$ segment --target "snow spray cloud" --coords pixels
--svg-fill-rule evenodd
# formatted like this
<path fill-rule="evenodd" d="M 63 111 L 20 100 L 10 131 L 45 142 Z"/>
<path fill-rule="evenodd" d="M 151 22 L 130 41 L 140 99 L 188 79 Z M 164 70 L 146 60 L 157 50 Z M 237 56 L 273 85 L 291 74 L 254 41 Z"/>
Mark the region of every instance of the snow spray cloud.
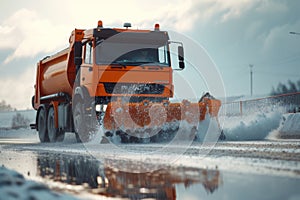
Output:
<path fill-rule="evenodd" d="M 223 130 L 226 136 L 226 140 L 231 141 L 241 141 L 258 140 L 271 139 L 267 136 L 277 129 L 280 123 L 283 114 L 288 112 L 293 106 L 290 104 L 284 105 L 282 103 L 284 99 L 269 97 L 270 98 L 252 99 L 253 100 L 238 101 L 226 104 L 222 107 L 224 108 L 228 105 L 227 114 L 219 117 L 223 119 L 222 120 L 227 122 L 223 125 Z"/>
<path fill-rule="evenodd" d="M 147 38 L 137 38 L 129 34 L 125 31 L 117 34 L 105 40 L 99 40 L 93 41 L 95 48 L 94 59 L 98 65 L 102 65 L 98 68 L 99 82 L 103 81 L 102 89 L 98 86 L 93 87 L 95 96 L 101 90 L 111 94 L 111 98 L 74 98 L 73 107 L 75 129 L 78 137 L 83 141 L 92 141 L 84 143 L 87 150 L 97 159 L 103 159 L 96 154 L 95 148 L 101 151 L 101 148 L 110 148 L 115 153 L 136 158 L 141 164 L 151 160 L 151 156 L 155 154 L 162 156 L 166 163 L 170 164 L 174 162 L 184 154 L 194 140 L 195 136 L 205 144 L 205 150 L 199 150 L 199 156 L 206 156 L 214 146 L 218 140 L 220 133 L 220 127 L 212 120 L 207 116 L 203 122 L 198 122 L 200 110 L 194 110 L 193 113 L 187 113 L 180 107 L 180 113 L 186 115 L 190 114 L 195 120 L 189 123 L 185 121 L 171 122 L 167 121 L 167 112 L 163 105 L 151 103 L 151 100 L 160 102 L 164 99 L 152 99 L 144 101 L 136 97 L 153 90 L 150 83 L 155 83 L 158 85 L 166 85 L 167 90 L 172 91 L 174 83 L 174 93 L 173 98 L 170 98 L 170 102 L 189 102 L 181 100 L 187 99 L 193 102 L 198 102 L 203 93 L 207 91 L 217 97 L 225 97 L 225 91 L 222 79 L 218 70 L 214 63 L 205 50 L 197 43 L 190 38 L 178 33 L 168 30 L 169 40 L 163 44 L 161 41 L 153 40 L 147 40 Z M 121 144 L 113 136 L 107 145 L 100 144 L 100 141 L 104 136 L 115 135 L 123 136 L 126 132 L 126 137 L 148 142 L 153 138 L 166 129 L 172 129 L 175 134 L 168 142 L 160 143 L 159 147 L 149 151 L 142 152 Z M 133 116 L 123 111 L 129 111 L 129 106 L 131 101 L 143 104 L 149 108 L 148 114 L 150 120 L 148 125 L 151 129 L 144 128 Z M 96 117 L 93 106 L 89 115 L 91 118 L 86 119 L 88 105 L 96 106 L 96 103 L 101 108 L 97 118 L 100 123 L 100 129 L 96 131 L 86 129 L 86 124 L 94 124 Z M 155 77 L 156 79 L 148 84 L 144 79 L 147 79 L 147 74 L 143 78 L 137 71 L 137 67 L 146 74 L 153 71 L 160 72 L 165 72 L 170 79 L 167 83 L 164 77 Z M 111 129 L 117 128 L 117 130 L 103 130 L 103 108 L 111 101 L 116 102 L 105 112 L 110 112 L 112 122 L 113 126 L 107 125 Z M 182 45 L 185 50 L 184 55 L 185 69 L 181 71 L 180 67 L 178 54 L 181 53 L 177 48 Z M 149 63 L 150 53 L 156 50 L 161 51 L 159 55 L 158 61 Z M 149 51 L 144 53 L 147 58 L 140 58 L 141 60 L 133 62 L 129 57 L 133 57 L 137 53 L 142 53 L 142 50 Z M 131 124 L 134 128 L 139 130 L 139 134 L 130 132 L 125 124 Z M 77 84 L 76 90 L 83 91 L 78 93 L 88 96 L 88 91 Z M 84 68 L 81 67 L 77 74 L 78 80 L 83 80 Z M 169 76 L 168 72 L 169 66 L 163 63 L 172 62 L 172 71 L 173 75 Z M 140 167 L 137 172 L 145 172 L 150 170 L 147 168 Z M 109 77 L 113 77 L 119 81 L 111 83 Z M 143 89 L 137 84 L 127 84 L 130 83 L 139 83 L 143 83 Z M 115 72 L 121 69 L 124 73 L 121 75 Z M 154 89 L 161 93 L 159 86 Z M 195 131 L 190 134 L 187 130 L 191 130 Z M 134 67 L 128 67 L 136 65 L 135 62 L 140 64 Z M 166 51 L 170 52 L 170 59 Z M 123 172 L 127 168 L 122 168 Z M 220 121 L 221 126 L 224 123 Z"/>
<path fill-rule="evenodd" d="M 261 112 L 253 113 L 249 115 L 228 117 L 225 119 L 226 123 L 223 127 L 223 130 L 226 136 L 226 140 L 231 141 L 240 141 L 259 140 L 263 140 L 274 130 L 278 128 L 280 121 L 282 117 L 282 113 L 278 111 L 272 111 L 267 113 Z"/>

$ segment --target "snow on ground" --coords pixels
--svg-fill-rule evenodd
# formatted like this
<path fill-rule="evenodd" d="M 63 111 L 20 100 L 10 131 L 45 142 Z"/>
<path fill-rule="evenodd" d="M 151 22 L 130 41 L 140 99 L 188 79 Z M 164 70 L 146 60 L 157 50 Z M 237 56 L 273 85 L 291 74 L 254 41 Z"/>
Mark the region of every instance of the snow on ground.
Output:
<path fill-rule="evenodd" d="M 18 113 L 25 117 L 24 118 L 29 120 L 30 123 L 34 123 L 35 121 L 35 115 L 36 111 L 34 110 L 26 110 L 24 111 L 3 112 L 0 112 L 0 130 L 1 132 L 1 128 L 11 128 L 12 124 L 13 117 Z"/>
<path fill-rule="evenodd" d="M 274 131 L 270 134 L 270 138 L 273 136 L 287 139 L 288 138 L 295 138 L 299 139 L 300 137 L 300 113 L 291 113 L 283 115 L 282 120 L 280 124 L 280 127 L 275 131 Z"/>
<path fill-rule="evenodd" d="M 30 141 L 35 140 L 38 142 L 38 136 L 36 131 L 30 129 L 29 124 L 25 125 L 26 124 L 22 124 L 22 127 L 13 129 L 12 126 L 13 118 L 18 114 L 19 114 L 29 123 L 35 123 L 35 111 L 33 110 L 27 110 L 25 111 L 4 112 L 0 112 L 0 137 L 3 142 L 4 138 L 8 139 L 11 138 L 17 139 L 20 138 L 20 142 L 26 140 Z"/>
<path fill-rule="evenodd" d="M 10 170 L 4 167 L 0 167 L 0 195 L 1 193 L 0 199 L 6 200 L 15 199 L 22 199 L 27 200 L 32 199 L 37 200 L 54 199 L 58 200 L 62 199 L 67 200 L 72 200 L 77 199 L 77 198 L 64 194 L 55 193 L 46 186 L 40 183 L 28 180 L 25 179 L 22 174 L 12 170 Z"/>
<path fill-rule="evenodd" d="M 15 141 L 16 143 L 19 139 L 19 141 L 24 143 L 26 141 L 31 142 L 36 141 L 34 142 L 39 142 L 39 140 L 37 132 L 28 128 L 19 128 L 21 129 L 16 129 L 0 130 L 0 135 L 1 141 L 8 140 L 12 139 L 12 137 Z"/>

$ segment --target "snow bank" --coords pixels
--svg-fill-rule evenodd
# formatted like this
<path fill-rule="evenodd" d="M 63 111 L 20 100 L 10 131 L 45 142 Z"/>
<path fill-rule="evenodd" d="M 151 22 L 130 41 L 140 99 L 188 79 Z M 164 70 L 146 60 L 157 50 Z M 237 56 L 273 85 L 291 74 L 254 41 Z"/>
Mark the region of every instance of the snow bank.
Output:
<path fill-rule="evenodd" d="M 289 114 L 283 115 L 281 124 L 279 128 L 274 132 L 279 138 L 288 139 L 286 138 L 293 139 L 299 139 L 300 137 L 300 113 L 291 113 Z"/>
<path fill-rule="evenodd" d="M 53 199 L 57 200 L 61 199 L 68 200 L 72 200 L 77 199 L 69 195 L 56 193 L 52 191 L 46 186 L 40 183 L 39 183 L 32 181 L 26 180 L 22 175 L 15 171 L 11 170 L 8 169 L 4 167 L 0 167 L 0 192 L 1 196 L 0 199 L 29 199 L 42 200 L 49 199 L 49 200 Z"/>
<path fill-rule="evenodd" d="M 26 124 L 35 122 L 35 112 L 37 111 L 32 110 L 28 110 L 26 111 L 22 111 L 4 112 L 0 112 L 0 138 L 25 138 L 23 137 L 34 139 L 37 137 L 36 131 L 30 129 L 29 125 L 27 126 L 23 126 Z M 26 123 L 21 122 L 23 121 L 15 120 L 13 124 L 13 119 L 17 116 L 21 116 L 21 118 L 26 120 Z M 15 126 L 14 128 L 11 126 Z M 20 125 L 20 127 L 17 126 Z"/>
<path fill-rule="evenodd" d="M 275 111 L 267 113 L 260 112 L 249 115 L 241 116 L 225 117 L 222 121 L 224 122 L 223 129 L 226 136 L 226 140 L 232 141 L 257 140 L 262 140 L 266 138 L 269 134 L 271 132 L 279 127 L 280 122 L 282 115 L 280 111 Z"/>
<path fill-rule="evenodd" d="M 19 141 L 25 141 L 27 140 L 33 142 L 39 142 L 38 134 L 37 134 L 36 130 L 34 130 L 27 128 L 20 128 L 22 129 L 14 130 L 10 129 L 6 130 L 0 130 L 0 141 L 4 142 L 2 141 L 9 139 L 24 139 Z"/>
<path fill-rule="evenodd" d="M 18 113 L 25 117 L 24 118 L 28 119 L 30 123 L 34 123 L 35 121 L 35 115 L 36 111 L 34 110 L 25 110 L 27 111 L 22 111 L 4 112 L 0 112 L 0 128 L 11 128 L 12 124 L 13 117 Z"/>

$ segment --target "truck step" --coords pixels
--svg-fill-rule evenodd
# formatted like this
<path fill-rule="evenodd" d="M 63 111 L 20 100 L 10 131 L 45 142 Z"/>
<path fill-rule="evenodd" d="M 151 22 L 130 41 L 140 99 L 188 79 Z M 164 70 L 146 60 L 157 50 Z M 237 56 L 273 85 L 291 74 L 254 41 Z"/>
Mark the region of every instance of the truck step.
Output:
<path fill-rule="evenodd" d="M 32 129 L 36 129 L 36 124 L 30 124 L 30 128 Z"/>

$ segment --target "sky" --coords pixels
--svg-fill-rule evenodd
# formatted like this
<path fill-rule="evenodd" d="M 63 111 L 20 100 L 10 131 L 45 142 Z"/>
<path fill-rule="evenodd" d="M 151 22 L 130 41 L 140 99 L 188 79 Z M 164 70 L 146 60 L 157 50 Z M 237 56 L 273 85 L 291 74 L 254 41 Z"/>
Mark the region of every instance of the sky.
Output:
<path fill-rule="evenodd" d="M 227 96 L 250 95 L 250 64 L 253 65 L 253 96 L 260 96 L 269 95 L 273 87 L 277 86 L 279 82 L 285 83 L 289 80 L 295 81 L 300 80 L 300 35 L 288 34 L 292 31 L 300 33 L 300 1 L 294 0 L 178 0 L 163 1 L 159 0 L 135 0 L 119 1 L 87 0 L 83 1 L 73 0 L 53 0 L 49 1 L 27 0 L 0 0 L 0 100 L 4 100 L 17 109 L 26 109 L 31 107 L 31 97 L 34 92 L 33 88 L 35 80 L 36 63 L 41 59 L 63 49 L 68 46 L 68 39 L 72 30 L 76 28 L 94 28 L 98 20 L 102 20 L 105 27 L 122 27 L 124 22 L 131 22 L 133 28 L 144 29 L 152 29 L 155 23 L 159 23 L 161 30 L 168 30 L 180 33 L 189 38 L 206 50 L 220 74 Z"/>

